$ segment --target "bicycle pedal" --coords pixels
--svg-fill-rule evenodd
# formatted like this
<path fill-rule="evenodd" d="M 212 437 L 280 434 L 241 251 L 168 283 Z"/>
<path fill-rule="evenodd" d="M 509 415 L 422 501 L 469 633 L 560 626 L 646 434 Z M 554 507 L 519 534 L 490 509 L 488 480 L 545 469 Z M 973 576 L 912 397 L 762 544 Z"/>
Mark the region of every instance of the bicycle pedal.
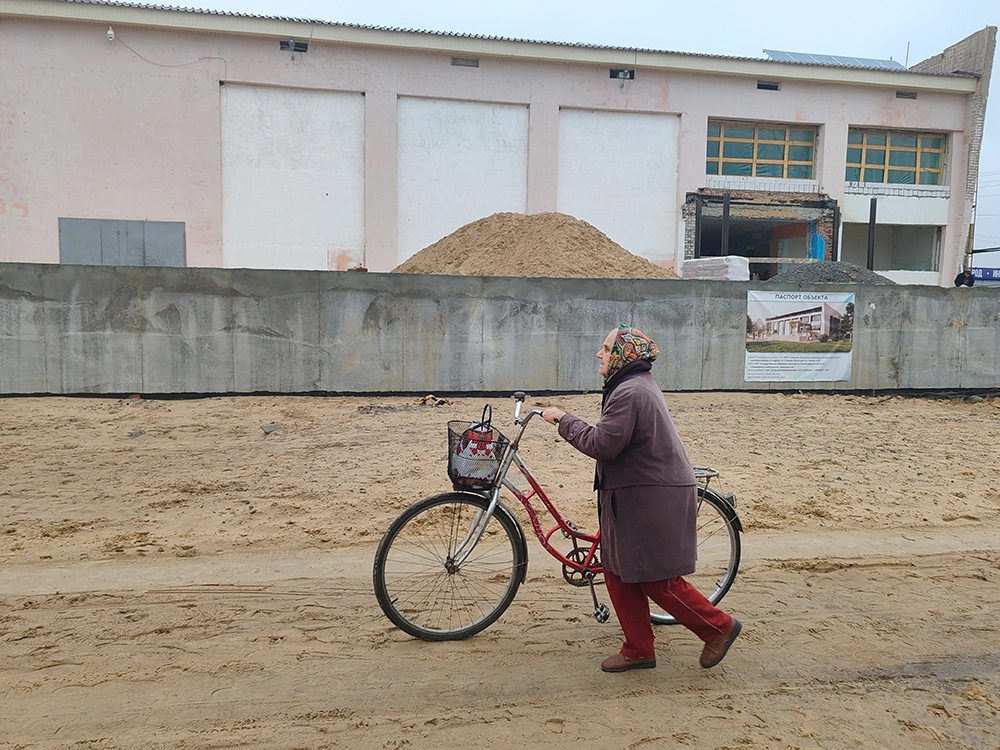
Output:
<path fill-rule="evenodd" d="M 565 522 L 568 527 L 574 531 L 578 531 L 578 528 L 572 520 L 568 520 Z M 564 538 L 567 539 L 573 538 L 571 534 L 564 530 L 561 531 Z"/>
<path fill-rule="evenodd" d="M 599 623 L 604 623 L 608 621 L 611 613 L 608 607 L 602 604 L 595 609 L 593 616 Z"/>

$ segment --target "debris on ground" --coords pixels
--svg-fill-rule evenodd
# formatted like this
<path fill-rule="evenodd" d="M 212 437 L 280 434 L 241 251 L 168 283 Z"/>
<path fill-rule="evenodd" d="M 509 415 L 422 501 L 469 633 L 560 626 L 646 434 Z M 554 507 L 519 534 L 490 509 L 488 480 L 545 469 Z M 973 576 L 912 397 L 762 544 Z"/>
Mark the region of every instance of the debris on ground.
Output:
<path fill-rule="evenodd" d="M 416 404 L 436 406 L 448 405 L 450 402 L 445 399 L 436 396 L 432 394 L 429 394 L 423 397 L 418 398 L 413 402 Z"/>

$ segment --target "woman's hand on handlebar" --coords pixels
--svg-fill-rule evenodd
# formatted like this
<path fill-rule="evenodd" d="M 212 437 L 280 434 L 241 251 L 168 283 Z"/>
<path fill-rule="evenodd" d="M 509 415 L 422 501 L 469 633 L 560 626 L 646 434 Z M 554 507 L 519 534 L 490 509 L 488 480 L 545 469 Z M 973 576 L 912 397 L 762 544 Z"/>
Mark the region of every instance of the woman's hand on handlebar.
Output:
<path fill-rule="evenodd" d="M 558 424 L 561 418 L 565 416 L 566 412 L 556 407 L 550 407 L 543 408 L 542 416 L 545 421 L 551 424 Z"/>

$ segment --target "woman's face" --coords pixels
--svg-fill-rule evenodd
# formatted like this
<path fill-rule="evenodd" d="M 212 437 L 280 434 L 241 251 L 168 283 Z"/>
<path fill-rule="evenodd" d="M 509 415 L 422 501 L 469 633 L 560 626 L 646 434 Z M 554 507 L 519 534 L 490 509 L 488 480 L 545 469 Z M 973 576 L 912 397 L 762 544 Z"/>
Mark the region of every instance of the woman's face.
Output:
<path fill-rule="evenodd" d="M 615 332 L 611 332 L 604 341 L 602 348 L 598 351 L 596 356 L 600 360 L 600 364 L 598 370 L 600 376 L 605 378 L 608 376 L 608 372 L 611 356 L 611 350 L 616 334 Z"/>

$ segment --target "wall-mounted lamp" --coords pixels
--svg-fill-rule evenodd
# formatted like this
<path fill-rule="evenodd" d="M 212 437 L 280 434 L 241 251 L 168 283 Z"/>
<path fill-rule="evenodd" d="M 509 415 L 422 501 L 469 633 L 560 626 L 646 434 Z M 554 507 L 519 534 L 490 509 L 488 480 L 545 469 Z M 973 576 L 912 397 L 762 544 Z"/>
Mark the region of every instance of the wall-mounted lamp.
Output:
<path fill-rule="evenodd" d="M 285 51 L 298 52 L 303 53 L 308 51 L 308 42 L 297 42 L 294 38 L 290 38 L 287 40 L 283 40 L 279 42 L 279 46 L 280 50 Z"/>
<path fill-rule="evenodd" d="M 107 33 L 108 40 L 110 41 L 114 41 L 115 37 L 115 32 L 112 26 L 109 26 Z"/>

